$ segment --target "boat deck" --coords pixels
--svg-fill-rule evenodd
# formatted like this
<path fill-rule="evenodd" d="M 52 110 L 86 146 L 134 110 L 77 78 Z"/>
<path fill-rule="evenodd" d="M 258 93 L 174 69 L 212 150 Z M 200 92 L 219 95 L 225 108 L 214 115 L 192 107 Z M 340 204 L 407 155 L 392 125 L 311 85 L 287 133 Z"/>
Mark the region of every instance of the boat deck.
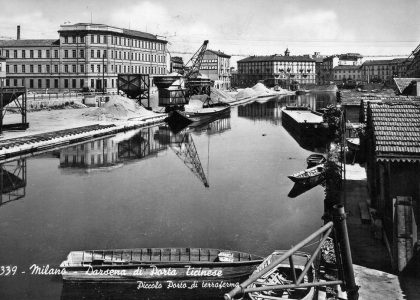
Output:
<path fill-rule="evenodd" d="M 103 261 L 104 264 L 129 264 L 142 263 L 185 262 L 214 262 L 218 261 L 219 253 L 231 253 L 233 262 L 260 260 L 261 257 L 246 253 L 236 251 L 232 251 L 202 248 L 139 248 L 137 249 L 105 250 L 73 251 L 68 255 L 67 262 L 68 266 L 82 266 L 86 264 L 90 264 L 96 261 Z"/>
<path fill-rule="evenodd" d="M 289 110 L 285 109 L 287 110 L 283 110 L 283 113 L 287 114 L 297 122 L 300 123 L 322 123 L 323 119 L 322 115 L 320 115 L 316 114 L 309 110 Z"/>

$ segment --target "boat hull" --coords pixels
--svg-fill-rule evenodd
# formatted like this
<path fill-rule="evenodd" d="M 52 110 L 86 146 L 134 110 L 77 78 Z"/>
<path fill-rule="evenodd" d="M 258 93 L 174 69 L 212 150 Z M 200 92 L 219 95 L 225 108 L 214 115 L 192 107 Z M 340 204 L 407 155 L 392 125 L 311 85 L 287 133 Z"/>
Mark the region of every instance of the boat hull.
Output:
<path fill-rule="evenodd" d="M 63 281 L 90 282 L 129 282 L 136 281 L 153 282 L 168 281 L 187 282 L 224 281 L 235 282 L 249 276 L 262 261 L 262 257 L 240 252 L 212 249 L 184 248 L 180 249 L 156 248 L 130 250 L 108 250 L 74 251 L 70 253 L 66 261 L 61 264 Z M 218 254 L 227 252 L 232 254 L 232 261 L 218 261 Z"/>
<path fill-rule="evenodd" d="M 293 181 L 293 182 L 301 184 L 314 184 L 318 182 L 323 179 L 325 169 L 323 164 L 321 164 L 297 173 L 292 175 L 290 175 L 287 177 Z"/>
<path fill-rule="evenodd" d="M 209 108 L 205 111 L 199 112 L 174 111 L 171 116 L 172 119 L 179 119 L 190 122 L 192 126 L 197 125 L 215 120 L 221 117 L 230 115 L 230 106 L 228 105 L 226 106 L 218 106 L 213 108 Z"/>
<path fill-rule="evenodd" d="M 278 290 L 266 292 L 252 292 L 248 294 L 251 300 L 260 300 L 295 299 L 306 300 L 313 299 L 315 290 L 312 286 L 308 288 L 301 288 L 282 290 Z M 293 284 L 293 277 L 291 268 L 288 260 L 285 260 L 271 271 L 264 275 L 249 287 L 258 287 L 272 284 L 279 285 L 284 285 Z M 298 278 L 302 272 L 310 259 L 310 255 L 302 252 L 295 252 L 292 256 L 294 264 L 295 273 Z M 262 269 L 268 265 L 276 258 L 284 254 L 286 251 L 275 251 L 272 255 L 268 256 L 261 265 L 256 269 L 258 270 Z M 312 264 L 303 278 L 303 283 L 311 283 L 315 281 L 315 269 Z"/>

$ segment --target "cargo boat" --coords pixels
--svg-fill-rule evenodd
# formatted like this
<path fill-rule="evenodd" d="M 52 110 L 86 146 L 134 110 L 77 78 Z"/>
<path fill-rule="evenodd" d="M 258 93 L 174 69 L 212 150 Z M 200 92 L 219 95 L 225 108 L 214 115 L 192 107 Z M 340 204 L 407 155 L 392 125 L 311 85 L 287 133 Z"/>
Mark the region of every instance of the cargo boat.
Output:
<path fill-rule="evenodd" d="M 107 282 L 158 281 L 181 281 L 185 282 L 198 281 L 221 281 L 238 282 L 248 277 L 263 260 L 260 256 L 237 251 L 202 248 L 137 248 L 132 249 L 74 251 L 70 252 L 66 260 L 61 263 L 63 280 L 81 282 Z"/>

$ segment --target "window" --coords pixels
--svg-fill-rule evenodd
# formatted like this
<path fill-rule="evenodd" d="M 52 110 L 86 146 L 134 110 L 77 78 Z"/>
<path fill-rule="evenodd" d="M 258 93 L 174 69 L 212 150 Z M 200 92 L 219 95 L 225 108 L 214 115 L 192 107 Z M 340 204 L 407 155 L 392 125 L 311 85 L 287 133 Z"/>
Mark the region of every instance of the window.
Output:
<path fill-rule="evenodd" d="M 22 73 L 26 73 L 26 66 L 24 65 L 22 65 Z"/>
<path fill-rule="evenodd" d="M 107 73 L 107 65 L 105 65 L 103 66 L 104 70 L 103 69 L 104 73 Z"/>
<path fill-rule="evenodd" d="M 59 56 L 58 50 L 54 50 L 54 57 L 56 58 L 60 57 Z"/>
<path fill-rule="evenodd" d="M 54 88 L 58 88 L 59 84 L 57 83 L 59 83 L 58 79 L 54 79 Z"/>
<path fill-rule="evenodd" d="M 46 79 L 46 88 L 50 88 L 50 79 Z"/>
<path fill-rule="evenodd" d="M 84 49 L 80 50 L 80 58 L 84 58 L 84 50 L 82 50 Z"/>
<path fill-rule="evenodd" d="M 18 86 L 18 82 L 17 79 L 14 79 L 14 86 Z M 32 85 L 33 87 L 33 82 Z"/>
<path fill-rule="evenodd" d="M 107 58 L 107 50 L 104 50 L 103 53 L 103 57 Z"/>
<path fill-rule="evenodd" d="M 68 58 L 68 50 L 64 50 L 64 58 Z"/>
<path fill-rule="evenodd" d="M 42 66 L 40 65 L 38 65 L 38 73 L 41 73 L 42 71 Z"/>
<path fill-rule="evenodd" d="M 97 43 L 100 43 L 101 38 L 100 37 L 102 36 L 98 35 L 97 38 Z"/>
<path fill-rule="evenodd" d="M 83 88 L 84 86 L 84 79 L 80 79 L 80 88 Z M 83 146 L 83 145 L 82 144 L 82 146 Z M 82 150 L 83 150 L 83 149 L 82 148 Z"/>
<path fill-rule="evenodd" d="M 94 50 L 91 50 L 91 58 L 94 58 Z"/>
<path fill-rule="evenodd" d="M 77 57 L 76 50 L 72 50 L 72 57 L 75 58 Z"/>
<path fill-rule="evenodd" d="M 76 65 L 72 65 L 72 72 L 75 73 L 77 72 L 76 67 Z"/>
<path fill-rule="evenodd" d="M 68 79 L 64 79 L 64 88 L 69 88 L 69 84 Z"/>
<path fill-rule="evenodd" d="M 91 43 L 94 43 L 94 35 L 91 35 Z"/>
<path fill-rule="evenodd" d="M 40 79 L 38 79 L 38 88 L 42 88 L 42 80 Z"/>
<path fill-rule="evenodd" d="M 14 50 L 14 58 L 17 58 L 18 57 L 17 52 L 17 50 Z"/>
<path fill-rule="evenodd" d="M 6 50 L 6 55 L 5 53 L 6 58 L 9 58 L 9 50 Z"/>
<path fill-rule="evenodd" d="M 32 50 L 30 50 L 30 58 L 34 58 L 34 51 Z"/>
<path fill-rule="evenodd" d="M 34 83 L 33 79 L 30 79 L 29 81 L 30 85 L 30 88 L 34 88 Z"/>
<path fill-rule="evenodd" d="M 50 50 L 46 50 L 46 58 L 50 58 Z"/>
<path fill-rule="evenodd" d="M 6 65 L 6 73 L 9 73 L 9 65 Z"/>
<path fill-rule="evenodd" d="M 42 58 L 42 50 L 38 50 L 38 58 Z"/>
<path fill-rule="evenodd" d="M 76 43 L 76 37 L 74 36 L 72 36 L 72 43 Z"/>
<path fill-rule="evenodd" d="M 101 71 L 101 65 L 98 64 L 97 67 L 97 72 L 100 73 Z"/>
<path fill-rule="evenodd" d="M 80 72 L 82 73 L 86 72 L 84 70 L 84 65 L 80 65 Z"/>
<path fill-rule="evenodd" d="M 91 79 L 91 87 L 94 88 L 94 79 Z"/>
<path fill-rule="evenodd" d="M 69 72 L 68 67 L 68 65 L 64 65 L 64 72 L 67 73 Z"/>
<path fill-rule="evenodd" d="M 22 58 L 26 58 L 26 51 L 24 50 L 22 50 Z"/>
<path fill-rule="evenodd" d="M 54 65 L 54 72 L 57 73 L 58 73 L 58 65 Z"/>
<path fill-rule="evenodd" d="M 66 35 L 64 38 L 64 43 L 68 44 L 66 43 L 68 43 L 68 38 Z"/>
<path fill-rule="evenodd" d="M 91 67 L 91 71 L 93 74 L 94 70 L 94 65 L 92 63 Z"/>
<path fill-rule="evenodd" d="M 76 79 L 72 79 L 72 88 L 76 88 Z"/>
<path fill-rule="evenodd" d="M 97 58 L 101 58 L 100 50 L 97 50 Z"/>
<path fill-rule="evenodd" d="M 81 36 L 80 39 L 80 43 L 84 43 L 84 36 Z"/>

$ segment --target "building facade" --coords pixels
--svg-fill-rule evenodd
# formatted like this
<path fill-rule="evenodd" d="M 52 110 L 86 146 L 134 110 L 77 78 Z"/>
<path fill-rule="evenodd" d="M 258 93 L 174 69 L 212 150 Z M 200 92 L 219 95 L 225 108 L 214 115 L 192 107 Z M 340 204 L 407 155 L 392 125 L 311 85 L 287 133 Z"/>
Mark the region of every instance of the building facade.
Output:
<path fill-rule="evenodd" d="M 267 85 L 274 85 L 278 84 L 287 88 L 293 83 L 304 84 L 315 84 L 316 68 L 315 60 L 307 56 L 290 56 L 290 52 L 287 48 L 284 55 L 258 56 L 251 56 L 238 61 L 238 87 L 245 87 L 254 85 L 263 79 Z"/>
<path fill-rule="evenodd" d="M 410 64 L 412 60 L 411 59 L 399 58 L 400 59 L 384 60 L 372 60 L 364 62 L 361 68 L 362 70 L 362 78 L 363 82 L 369 83 L 373 82 L 376 83 L 380 82 L 387 83 L 391 83 L 394 77 L 407 77 L 407 68 Z"/>
<path fill-rule="evenodd" d="M 403 97 L 403 101 L 384 103 L 369 103 L 367 109 L 366 139 L 367 173 L 372 201 L 371 206 L 377 210 L 377 215 L 381 217 L 384 231 L 391 245 L 391 252 L 399 271 L 403 270 L 415 252 L 419 243 L 420 233 L 420 208 L 419 204 L 420 198 L 420 181 L 418 177 L 420 170 L 420 155 L 419 151 L 420 135 L 420 107 L 418 103 L 408 101 Z"/>
<path fill-rule="evenodd" d="M 174 72 L 178 73 L 182 72 L 184 66 L 183 59 L 184 58 L 175 56 L 170 58 L 170 73 Z"/>
<path fill-rule="evenodd" d="M 117 79 L 118 73 L 137 73 L 155 75 L 166 74 L 166 45 L 167 41 L 158 39 L 155 35 L 138 31 L 119 28 L 101 24 L 80 23 L 72 25 L 61 25 L 59 31 L 59 40 L 0 40 L 0 54 L 7 58 L 6 73 L 6 86 L 24 86 L 30 90 L 43 91 L 52 89 L 57 90 L 79 90 L 87 87 L 98 90 L 116 90 Z"/>
<path fill-rule="evenodd" d="M 320 73 L 320 84 L 326 84 L 335 83 L 334 73 L 334 69 L 338 66 L 361 66 L 363 57 L 357 53 L 345 53 L 347 54 L 333 55 L 323 59 L 323 62 L 321 66 Z"/>
<path fill-rule="evenodd" d="M 221 89 L 229 89 L 231 86 L 230 59 L 232 57 L 220 51 L 216 51 L 207 49 L 204 54 L 200 69 L 200 73 L 206 76 L 210 79 L 214 81 L 214 87 Z"/>
<path fill-rule="evenodd" d="M 358 65 L 340 65 L 333 68 L 333 81 L 337 84 L 347 84 L 351 82 L 353 83 L 360 82 L 362 78 L 361 73 L 361 67 Z"/>

